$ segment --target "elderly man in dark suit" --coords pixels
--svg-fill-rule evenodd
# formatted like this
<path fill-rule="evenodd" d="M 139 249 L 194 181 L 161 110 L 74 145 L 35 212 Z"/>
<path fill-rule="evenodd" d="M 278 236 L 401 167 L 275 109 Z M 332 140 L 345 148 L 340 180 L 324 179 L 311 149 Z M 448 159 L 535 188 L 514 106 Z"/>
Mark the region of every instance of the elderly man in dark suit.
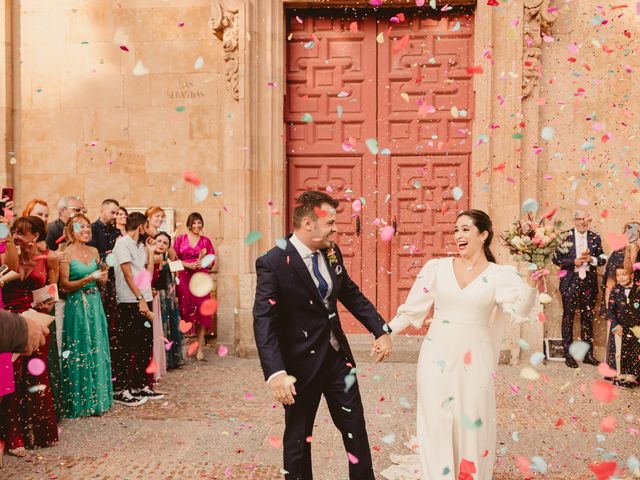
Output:
<path fill-rule="evenodd" d="M 376 338 L 374 344 L 380 361 L 391 353 L 390 330 L 375 308 L 349 277 L 340 251 L 333 243 L 338 202 L 324 192 L 306 191 L 299 197 L 293 213 L 294 233 L 287 237 L 286 245 L 275 247 L 256 260 L 257 284 L 253 313 L 255 338 L 265 378 L 276 399 L 283 403 L 285 412 L 285 429 L 283 441 L 285 479 L 290 480 L 312 480 L 311 437 L 317 409 L 322 396 L 326 399 L 333 422 L 340 431 L 349 460 L 349 478 L 353 480 L 372 480 L 374 476 L 362 404 L 354 368 L 355 361 L 339 320 L 337 302 L 341 302 Z"/>
<path fill-rule="evenodd" d="M 581 330 L 581 340 L 589 344 L 590 348 L 584 359 L 584 363 L 595 365 L 599 364 L 593 354 L 593 322 L 598 290 L 597 268 L 605 263 L 601 239 L 598 234 L 588 229 L 591 219 L 587 211 L 575 211 L 574 216 L 574 228 L 565 240 L 571 245 L 566 253 L 558 251 L 553 261 L 557 265 L 567 273 L 560 279 L 560 291 L 563 305 L 562 328 L 562 335 L 566 365 L 572 368 L 579 367 L 576 361 L 569 353 L 569 348 L 573 340 L 573 323 L 576 312 L 580 312 Z"/>

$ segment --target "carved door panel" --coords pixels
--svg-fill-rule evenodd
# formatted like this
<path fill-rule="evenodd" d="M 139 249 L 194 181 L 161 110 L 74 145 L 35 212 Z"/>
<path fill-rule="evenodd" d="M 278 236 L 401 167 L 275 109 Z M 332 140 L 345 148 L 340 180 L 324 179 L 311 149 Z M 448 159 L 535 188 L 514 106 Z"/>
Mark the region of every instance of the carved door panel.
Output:
<path fill-rule="evenodd" d="M 473 59 L 472 39 L 473 19 L 471 11 L 460 9 L 434 15 L 431 10 L 406 9 L 401 23 L 391 23 L 392 11 L 350 10 L 352 17 L 345 15 L 345 10 L 309 9 L 288 12 L 287 93 L 285 108 L 289 219 L 296 196 L 306 189 L 327 190 L 341 202 L 338 211 L 338 242 L 344 254 L 349 274 L 386 319 L 390 319 L 405 298 L 421 266 L 431 257 L 445 255 L 452 247 L 452 232 L 457 210 L 468 207 L 473 97 L 472 77 L 466 72 Z M 379 240 L 379 228 L 386 223 L 397 226 L 397 234 L 389 244 Z M 365 331 L 345 310 L 340 313 L 346 331 L 352 333 Z M 366 139 L 377 139 L 380 151 L 375 156 L 364 144 Z M 452 198 L 452 188 L 458 185 L 466 194 L 458 203 Z M 363 198 L 361 212 L 353 211 L 352 202 Z"/>
<path fill-rule="evenodd" d="M 313 189 L 327 191 L 340 202 L 337 212 L 338 244 L 345 259 L 345 265 L 352 279 L 359 285 L 366 296 L 375 302 L 376 292 L 375 261 L 363 261 L 363 252 L 374 252 L 376 247 L 375 235 L 363 235 L 363 226 L 372 224 L 376 215 L 375 201 L 368 202 L 375 194 L 376 158 L 364 145 L 366 138 L 376 138 L 376 111 L 375 92 L 376 70 L 376 20 L 369 18 L 349 18 L 330 10 L 311 10 L 301 14 L 290 13 L 288 20 L 290 38 L 287 51 L 287 96 L 285 104 L 285 117 L 287 137 L 288 187 L 289 218 L 296 197 L 304 190 Z M 343 307 L 339 313 L 346 331 L 351 332 L 365 331 L 362 327 Z M 352 202 L 361 197 L 366 200 L 358 218 L 354 216 Z M 351 22 L 357 22 L 357 32 L 350 31 Z"/>
<path fill-rule="evenodd" d="M 388 273 L 388 282 L 378 282 L 377 304 L 388 306 L 387 315 L 393 315 L 405 299 L 420 269 L 429 258 L 445 256 L 453 250 L 453 231 L 458 211 L 468 208 L 470 180 L 471 132 L 474 102 L 473 79 L 466 69 L 473 65 L 473 11 L 457 9 L 448 13 L 425 16 L 421 13 L 407 14 L 404 21 L 393 25 L 386 17 L 380 20 L 379 31 L 390 31 L 386 41 L 378 45 L 378 139 L 392 151 L 389 156 L 380 158 L 378 189 L 391 195 L 388 203 L 379 205 L 385 210 L 379 214 L 397 226 L 396 236 L 387 244 L 378 243 L 378 262 Z M 452 189 L 457 186 L 463 190 L 464 196 L 458 201 L 453 198 Z"/>

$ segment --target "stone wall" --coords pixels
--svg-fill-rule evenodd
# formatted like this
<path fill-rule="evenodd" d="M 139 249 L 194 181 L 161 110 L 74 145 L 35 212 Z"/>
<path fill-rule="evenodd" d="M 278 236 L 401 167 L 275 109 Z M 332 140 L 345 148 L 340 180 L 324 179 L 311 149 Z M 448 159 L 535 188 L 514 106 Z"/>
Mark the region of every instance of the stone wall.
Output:
<path fill-rule="evenodd" d="M 637 41 L 640 30 L 640 17 L 635 10 L 635 4 L 612 10 L 608 4 L 603 10 L 599 1 L 584 1 L 559 4 L 559 16 L 552 29 L 553 42 L 545 43 L 542 64 L 540 127 L 553 127 L 555 134 L 551 141 L 539 140 L 543 152 L 538 155 L 529 154 L 527 159 L 540 165 L 537 181 L 545 208 L 560 206 L 559 216 L 570 223 L 572 209 L 588 208 L 593 216 L 592 228 L 603 236 L 605 252 L 610 253 L 611 249 L 605 240 L 607 231 L 620 232 L 627 221 L 640 218 L 637 175 L 640 140 L 638 133 L 640 113 L 638 101 L 640 90 L 637 74 L 640 69 Z M 559 295 L 548 310 L 549 321 L 545 329 L 545 335 L 560 336 L 561 303 Z M 606 324 L 602 318 L 595 325 L 596 344 L 601 347 L 605 344 Z"/>
<path fill-rule="evenodd" d="M 80 0 L 27 0 L 15 3 L 13 37 L 17 62 L 13 65 L 15 148 L 18 162 L 6 172 L 14 179 L 18 211 L 34 196 L 46 199 L 52 207 L 63 194 L 78 194 L 84 199 L 92 218 L 96 217 L 101 200 L 111 196 L 127 206 L 161 205 L 176 208 L 176 222 L 184 223 L 190 211 L 199 211 L 205 217 L 205 230 L 219 251 L 220 284 L 229 292 L 235 272 L 233 238 L 239 235 L 237 225 L 242 214 L 231 192 L 242 182 L 243 166 L 225 156 L 224 139 L 229 137 L 238 121 L 233 110 L 224 110 L 225 79 L 222 47 L 210 28 L 211 4 L 210 0 L 125 0 L 121 1 L 99 0 L 88 2 Z M 183 171 L 195 171 L 210 192 L 202 203 L 196 200 L 193 186 L 184 182 Z M 229 303 L 221 302 L 221 314 L 228 318 L 237 297 Z M 223 340 L 232 341 L 233 328 L 221 328 Z M 223 193 L 214 198 L 212 192 Z"/>

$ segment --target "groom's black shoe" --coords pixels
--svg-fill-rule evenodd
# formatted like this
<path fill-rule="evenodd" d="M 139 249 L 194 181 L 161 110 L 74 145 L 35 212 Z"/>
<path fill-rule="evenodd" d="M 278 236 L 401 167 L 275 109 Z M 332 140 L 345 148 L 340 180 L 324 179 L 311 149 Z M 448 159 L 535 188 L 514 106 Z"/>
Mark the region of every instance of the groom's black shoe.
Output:
<path fill-rule="evenodd" d="M 568 357 L 565 358 L 565 363 L 568 367 L 573 368 L 578 368 L 579 366 L 578 364 L 573 357 L 568 356 Z"/>
<path fill-rule="evenodd" d="M 584 357 L 583 363 L 595 366 L 597 366 L 601 363 L 591 354 L 588 355 Z"/>

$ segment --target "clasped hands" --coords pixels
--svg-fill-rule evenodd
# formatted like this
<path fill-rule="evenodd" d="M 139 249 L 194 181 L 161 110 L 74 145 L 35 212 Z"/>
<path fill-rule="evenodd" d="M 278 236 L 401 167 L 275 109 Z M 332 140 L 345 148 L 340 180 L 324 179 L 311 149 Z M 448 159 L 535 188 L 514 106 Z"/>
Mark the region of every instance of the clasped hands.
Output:
<path fill-rule="evenodd" d="M 377 355 L 375 363 L 386 360 L 390 356 L 392 352 L 392 342 L 391 337 L 388 333 L 379 337 L 373 341 L 373 345 L 371 351 L 370 356 Z"/>
<path fill-rule="evenodd" d="M 585 250 L 581 255 L 581 256 L 575 259 L 574 263 L 576 267 L 580 267 L 591 262 L 591 256 L 589 250 Z"/>

